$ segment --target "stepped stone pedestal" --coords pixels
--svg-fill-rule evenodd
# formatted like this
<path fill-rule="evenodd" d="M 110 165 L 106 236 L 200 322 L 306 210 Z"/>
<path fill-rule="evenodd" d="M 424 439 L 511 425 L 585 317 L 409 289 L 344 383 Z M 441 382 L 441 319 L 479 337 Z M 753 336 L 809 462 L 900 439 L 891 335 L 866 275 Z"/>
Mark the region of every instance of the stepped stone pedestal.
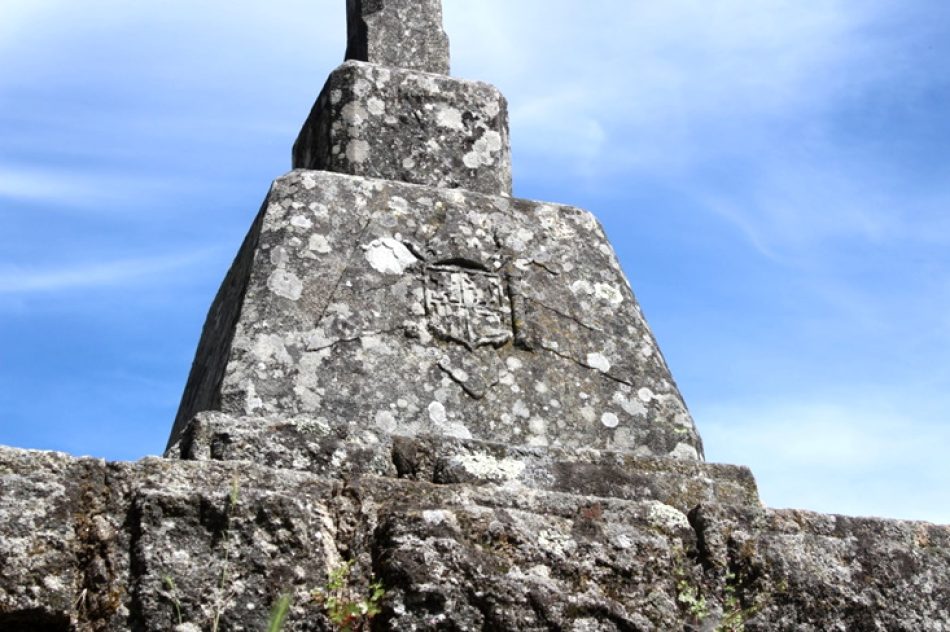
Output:
<path fill-rule="evenodd" d="M 512 198 L 506 102 L 493 86 L 448 77 L 448 48 L 438 0 L 348 0 L 348 61 L 331 74 L 293 149 L 293 171 L 275 181 L 211 308 L 164 457 L 122 464 L 0 447 L 0 631 L 262 630 L 281 595 L 291 600 L 284 630 L 339 630 L 343 627 L 321 592 L 348 567 L 333 596 L 353 608 L 352 630 L 729 630 L 950 630 L 950 529 L 918 522 L 851 518 L 763 508 L 748 468 L 704 463 L 700 436 L 602 228 L 590 213 L 573 207 Z M 372 622 L 367 611 L 375 580 L 383 587 Z"/>
<path fill-rule="evenodd" d="M 460 188 L 492 195 L 510 195 L 512 187 L 506 101 L 499 91 L 486 83 L 459 80 L 449 77 L 349 61 L 332 73 L 294 145 L 293 166 L 300 169 L 314 169 L 447 188 Z"/>
<path fill-rule="evenodd" d="M 276 182 L 212 310 L 172 437 L 173 441 L 197 411 L 218 410 L 239 415 L 312 415 L 335 427 L 353 424 L 398 435 L 432 434 L 530 445 L 623 449 L 637 454 L 699 459 L 701 445 L 691 419 L 599 224 L 590 214 L 576 208 L 315 171 L 294 171 Z"/>

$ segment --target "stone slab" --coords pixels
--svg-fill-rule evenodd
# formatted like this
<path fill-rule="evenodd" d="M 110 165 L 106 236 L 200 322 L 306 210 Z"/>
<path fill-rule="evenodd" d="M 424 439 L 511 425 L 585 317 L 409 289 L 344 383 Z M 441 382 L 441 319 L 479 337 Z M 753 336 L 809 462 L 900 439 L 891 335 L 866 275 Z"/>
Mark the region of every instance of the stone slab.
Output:
<path fill-rule="evenodd" d="M 507 104 L 500 92 L 489 84 L 350 61 L 343 64 L 330 75 L 294 145 L 293 164 L 295 169 L 313 169 L 449 188 L 462 188 L 493 195 L 510 195 L 512 184 Z"/>
<path fill-rule="evenodd" d="M 222 630 L 263 630 L 267 612 L 278 594 L 292 594 L 293 601 L 284 631 L 334 630 L 314 592 L 345 559 L 353 564 L 345 589 L 348 599 L 361 599 L 374 578 L 385 588 L 374 630 L 686 630 L 743 629 L 748 631 L 903 630 L 942 632 L 950 628 L 950 528 L 919 522 L 847 517 L 706 502 L 685 511 L 657 500 L 608 499 L 505 485 L 435 484 L 366 475 L 342 481 L 239 461 L 186 461 L 149 458 L 137 463 L 114 464 L 0 447 L 0 542 L 13 541 L 26 523 L 34 525 L 39 542 L 51 534 L 81 533 L 72 526 L 105 522 L 113 572 L 104 573 L 96 592 L 116 596 L 113 611 L 88 611 L 83 578 L 96 577 L 103 558 L 88 554 L 90 537 L 64 538 L 55 555 L 37 555 L 27 546 L 6 546 L 0 561 L 0 622 L 5 630 L 38 632 L 211 629 L 209 617 L 219 610 Z M 38 492 L 54 491 L 46 516 L 37 521 Z M 111 499 L 99 504 L 77 491 L 90 485 Z M 176 600 L 186 625 L 177 627 Z M 50 578 L 67 578 L 51 591 Z M 8 595 L 34 595 L 13 601 Z"/>
<path fill-rule="evenodd" d="M 277 180 L 211 311 L 169 444 L 199 411 L 218 410 L 240 416 L 309 415 L 331 426 L 356 425 L 398 435 L 432 434 L 527 445 L 622 450 L 644 455 L 702 458 L 701 440 L 600 224 L 590 213 L 571 207 L 312 171 L 295 171 Z"/>
<path fill-rule="evenodd" d="M 82 629 L 121 629 L 129 613 L 126 602 L 128 567 L 128 538 L 123 530 L 124 506 L 120 498 L 124 485 L 120 482 L 113 487 L 113 466 L 99 459 L 77 458 L 61 453 L 19 450 L 0 447 L 0 609 L 0 631 L 61 632 Z"/>
<path fill-rule="evenodd" d="M 136 571 L 133 593 L 137 627 L 146 630 L 171 630 L 181 619 L 209 630 L 216 620 L 220 630 L 265 630 L 271 608 L 283 594 L 290 595 L 295 606 L 294 618 L 311 619 L 325 618 L 311 593 L 324 582 L 329 569 L 343 561 L 328 535 L 334 523 L 326 507 L 317 496 L 292 496 L 276 490 L 259 491 L 237 475 L 228 487 L 227 483 L 211 494 L 204 490 L 181 492 L 150 490 L 137 493 L 131 502 L 132 564 Z"/>
<path fill-rule="evenodd" d="M 27 624 L 34 621 L 46 626 L 68 628 L 73 601 L 78 593 L 82 577 L 74 552 L 78 547 L 74 509 L 79 491 L 73 475 L 82 467 L 75 460 L 53 453 L 7 452 L 0 468 L 0 577 L 4 578 L 0 592 L 0 629 L 28 628 Z"/>
<path fill-rule="evenodd" d="M 347 0 L 348 37 L 346 58 L 385 66 L 402 68 L 431 73 L 449 74 L 450 68 L 449 41 L 443 29 L 441 0 Z"/>
<path fill-rule="evenodd" d="M 271 419 L 231 416 L 221 412 L 200 413 L 187 427 L 179 441 L 168 450 L 167 457 L 191 460 L 243 460 L 278 468 L 300 470 L 321 476 L 346 478 L 366 474 L 403 478 L 439 484 L 496 485 L 519 485 L 532 489 L 628 500 L 657 500 L 685 512 L 703 502 L 756 507 L 760 503 L 753 474 L 745 467 L 657 457 L 640 457 L 627 453 L 584 448 L 574 449 L 514 446 L 478 440 L 427 435 L 411 437 L 390 435 L 380 429 L 366 428 L 356 423 L 336 427 L 309 417 Z"/>

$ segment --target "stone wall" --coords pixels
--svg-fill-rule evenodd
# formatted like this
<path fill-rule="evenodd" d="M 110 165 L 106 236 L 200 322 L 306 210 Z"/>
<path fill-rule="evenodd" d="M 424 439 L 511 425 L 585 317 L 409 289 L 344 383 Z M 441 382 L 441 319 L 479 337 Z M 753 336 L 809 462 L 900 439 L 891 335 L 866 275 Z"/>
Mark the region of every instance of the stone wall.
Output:
<path fill-rule="evenodd" d="M 0 449 L 0 629 L 7 631 L 126 630 L 209 630 L 218 615 L 220 630 L 264 630 L 272 604 L 284 593 L 293 599 L 284 630 L 336 630 L 315 592 L 327 584 L 328 574 L 350 560 L 354 566 L 344 592 L 353 602 L 367 597 L 371 579 L 382 582 L 381 613 L 371 621 L 374 630 L 950 630 L 950 529 L 924 523 L 856 518 L 764 509 L 756 502 L 754 483 L 746 469 L 659 458 L 632 459 L 608 453 L 543 454 L 544 450 L 518 452 L 501 445 L 460 442 L 446 447 L 439 438 L 415 438 L 352 455 L 336 454 L 339 468 L 353 474 L 339 478 L 241 461 L 147 459 L 137 463 L 114 463 L 5 448 Z M 606 471 L 625 472 L 629 491 L 611 498 L 545 478 L 566 462 L 600 480 Z M 391 460 L 390 476 L 358 472 L 375 452 L 378 464 Z M 652 484 L 636 486 L 638 476 Z"/>

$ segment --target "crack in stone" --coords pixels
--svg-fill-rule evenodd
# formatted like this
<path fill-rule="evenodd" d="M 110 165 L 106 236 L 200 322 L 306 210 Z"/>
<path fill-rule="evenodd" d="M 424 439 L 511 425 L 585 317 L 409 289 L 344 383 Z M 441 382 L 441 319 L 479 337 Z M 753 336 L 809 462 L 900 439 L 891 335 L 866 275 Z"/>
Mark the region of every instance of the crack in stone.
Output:
<path fill-rule="evenodd" d="M 596 372 L 611 380 L 632 387 L 636 386 L 632 382 L 623 379 L 593 367 L 586 363 L 566 354 L 560 352 L 543 341 L 541 343 L 541 348 L 551 353 L 556 356 L 572 362 L 578 365 Z"/>
<path fill-rule="evenodd" d="M 535 298 L 527 295 L 525 298 L 535 304 L 543 308 L 571 321 L 588 330 L 599 334 L 608 335 L 605 331 L 596 327 L 587 324 L 583 322 L 578 318 L 572 315 L 553 307 L 547 305 Z"/>
<path fill-rule="evenodd" d="M 559 276 L 560 272 L 550 267 L 546 264 L 537 260 L 533 259 L 530 263 L 544 270 L 553 276 Z"/>
<path fill-rule="evenodd" d="M 377 292 L 390 289 L 405 281 L 401 274 L 401 277 L 391 282 L 363 289 L 354 293 L 354 296 L 362 298 Z"/>
<path fill-rule="evenodd" d="M 359 341 L 364 338 L 372 336 L 389 335 L 395 334 L 405 330 L 403 326 L 376 331 L 367 331 L 361 332 L 357 335 L 347 338 L 338 338 L 328 343 L 321 346 L 312 346 L 308 345 L 307 352 L 315 352 L 327 349 L 333 349 L 340 345 Z"/>
<path fill-rule="evenodd" d="M 327 310 L 332 303 L 346 274 L 350 268 L 354 257 L 359 250 L 364 237 L 370 226 L 375 218 L 379 213 L 371 213 L 357 235 L 353 245 L 346 259 L 346 262 L 334 284 L 332 290 L 328 293 L 322 309 L 314 324 L 318 326 L 322 323 Z"/>
<path fill-rule="evenodd" d="M 495 380 L 491 382 L 483 379 L 479 381 L 484 382 L 484 389 L 478 389 L 470 384 L 470 380 L 466 379 L 468 373 L 461 369 L 455 369 L 448 360 L 444 358 L 438 362 L 439 368 L 443 371 L 455 382 L 462 388 L 464 392 L 474 399 L 479 400 L 483 399 L 491 389 L 499 383 L 497 376 Z"/>

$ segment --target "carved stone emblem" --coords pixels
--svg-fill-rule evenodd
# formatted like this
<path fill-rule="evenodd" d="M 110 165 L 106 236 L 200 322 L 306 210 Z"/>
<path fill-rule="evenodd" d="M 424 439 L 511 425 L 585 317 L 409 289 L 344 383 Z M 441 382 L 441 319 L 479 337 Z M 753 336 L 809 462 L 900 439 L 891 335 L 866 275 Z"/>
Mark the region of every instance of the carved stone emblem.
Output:
<path fill-rule="evenodd" d="M 455 265 L 431 265 L 425 269 L 425 297 L 429 328 L 437 337 L 461 343 L 471 350 L 484 345 L 501 345 L 512 339 L 511 304 L 504 280 L 500 275 L 474 268 Z"/>

